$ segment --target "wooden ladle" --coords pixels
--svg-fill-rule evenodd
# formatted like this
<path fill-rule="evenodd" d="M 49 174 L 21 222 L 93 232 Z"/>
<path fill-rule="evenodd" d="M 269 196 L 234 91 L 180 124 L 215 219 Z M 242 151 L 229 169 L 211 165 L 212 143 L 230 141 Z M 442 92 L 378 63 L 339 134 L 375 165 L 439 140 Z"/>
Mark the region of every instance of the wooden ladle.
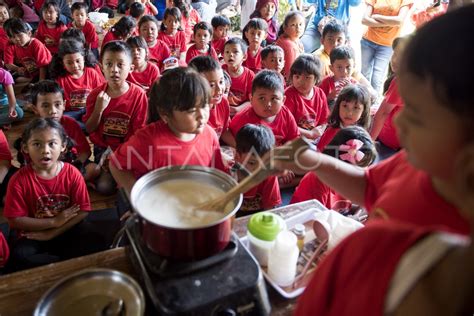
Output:
<path fill-rule="evenodd" d="M 294 161 L 297 155 L 309 148 L 309 142 L 305 137 L 300 137 L 283 146 L 272 149 L 271 153 L 264 162 L 255 171 L 245 178 L 237 185 L 227 192 L 215 199 L 202 203 L 194 208 L 195 211 L 207 211 L 224 212 L 227 204 L 238 196 L 239 194 L 244 193 L 256 186 L 269 176 L 279 172 L 272 168 L 272 159 L 288 161 Z"/>

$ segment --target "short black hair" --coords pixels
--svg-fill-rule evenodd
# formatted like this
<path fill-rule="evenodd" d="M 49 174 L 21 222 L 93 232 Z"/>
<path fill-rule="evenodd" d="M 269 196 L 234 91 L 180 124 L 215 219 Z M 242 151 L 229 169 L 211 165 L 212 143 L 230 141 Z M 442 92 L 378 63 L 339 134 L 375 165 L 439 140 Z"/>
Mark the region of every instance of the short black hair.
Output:
<path fill-rule="evenodd" d="M 290 71 L 290 80 L 293 75 L 298 75 L 305 74 L 314 75 L 317 85 L 321 81 L 322 73 L 322 65 L 320 59 L 316 57 L 311 54 L 300 54 L 295 60 L 291 66 Z"/>
<path fill-rule="evenodd" d="M 114 25 L 111 29 L 114 35 L 123 38 L 125 37 L 132 32 L 132 31 L 136 26 L 136 22 L 134 18 L 130 16 L 122 16 Z"/>
<path fill-rule="evenodd" d="M 240 46 L 243 53 L 246 54 L 247 52 L 248 46 L 243 39 L 237 37 L 233 37 L 231 38 L 225 42 L 224 48 L 228 45 L 238 45 Z"/>
<path fill-rule="evenodd" d="M 245 34 L 245 33 L 251 29 L 262 30 L 266 32 L 267 32 L 268 28 L 268 25 L 266 21 L 260 18 L 253 18 L 251 19 L 250 19 L 248 23 L 247 23 L 242 31 L 242 36 L 245 42 L 249 45 L 249 42 Z"/>
<path fill-rule="evenodd" d="M 39 94 L 43 95 L 51 93 L 60 93 L 64 100 L 64 92 L 60 85 L 56 82 L 52 80 L 42 80 L 44 81 L 40 81 L 32 86 L 31 91 L 31 98 L 33 106 L 36 106 L 37 99 Z"/>
<path fill-rule="evenodd" d="M 27 33 L 32 31 L 32 29 L 30 25 L 22 20 L 23 19 L 14 18 L 10 18 L 4 22 L 4 29 L 7 34 L 8 37 L 12 37 L 18 34 L 23 33 Z"/>
<path fill-rule="evenodd" d="M 132 16 L 134 18 L 138 18 L 144 14 L 145 12 L 145 6 L 140 2 L 135 2 L 130 5 L 129 10 L 130 16 Z"/>
<path fill-rule="evenodd" d="M 129 38 L 128 38 L 126 42 L 127 45 L 131 48 L 142 48 L 146 50 L 146 51 L 148 55 L 149 50 L 148 46 L 144 38 L 139 36 L 133 36 Z"/>
<path fill-rule="evenodd" d="M 212 39 L 213 31 L 212 26 L 208 23 L 204 21 L 202 21 L 197 23 L 196 23 L 193 28 L 193 32 L 195 35 L 197 31 L 200 30 L 204 30 L 208 31 Z"/>
<path fill-rule="evenodd" d="M 132 55 L 130 47 L 129 47 L 125 42 L 116 40 L 106 43 L 105 45 L 102 49 L 100 55 L 101 62 L 106 52 L 113 52 L 117 53 L 118 52 L 122 52 L 126 54 L 129 58 L 131 63 L 132 59 Z"/>
<path fill-rule="evenodd" d="M 31 121 L 27 125 L 24 130 L 21 137 L 23 145 L 26 145 L 29 140 L 32 136 L 33 132 L 39 130 L 53 129 L 57 130 L 63 144 L 66 145 L 68 140 L 68 137 L 64 129 L 61 124 L 57 121 L 51 118 L 36 118 Z"/>
<path fill-rule="evenodd" d="M 84 33 L 79 29 L 70 27 L 63 32 L 62 33 L 60 39 L 61 41 L 66 40 L 73 40 L 78 41 L 84 45 L 82 46 L 86 46 L 86 41 Z"/>
<path fill-rule="evenodd" d="M 338 60 L 342 60 L 349 59 L 353 60 L 355 59 L 354 54 L 354 52 L 352 48 L 348 46 L 338 46 L 340 47 L 336 47 L 331 51 L 330 56 L 330 60 L 331 64 Z"/>
<path fill-rule="evenodd" d="M 324 27 L 322 33 L 322 38 L 324 38 L 327 34 L 331 33 L 332 34 L 336 34 L 340 33 L 344 34 L 345 37 L 346 35 L 346 27 L 342 24 L 340 23 L 336 20 L 330 20 Z"/>
<path fill-rule="evenodd" d="M 54 0 L 46 0 L 43 4 L 40 10 L 40 20 L 43 20 L 43 13 L 51 7 L 57 12 L 57 16 L 56 25 L 58 26 L 62 24 L 63 24 L 60 19 L 61 9 L 59 5 L 59 3 Z"/>
<path fill-rule="evenodd" d="M 261 50 L 261 59 L 264 60 L 272 53 L 278 52 L 282 52 L 284 55 L 284 51 L 280 46 L 272 44 L 265 47 Z"/>
<path fill-rule="evenodd" d="M 219 62 L 211 57 L 209 56 L 200 55 L 193 58 L 188 64 L 188 66 L 192 68 L 198 72 L 199 73 L 204 73 L 208 72 L 221 70 L 222 68 Z"/>
<path fill-rule="evenodd" d="M 273 148 L 275 144 L 275 138 L 273 133 L 271 129 L 264 125 L 246 124 L 238 131 L 235 138 L 236 142 L 236 151 L 239 153 L 248 153 L 252 151 L 256 152 L 260 156 L 262 156 Z"/>
<path fill-rule="evenodd" d="M 284 84 L 281 75 L 274 70 L 270 70 L 264 69 L 257 74 L 254 79 L 252 83 L 252 95 L 256 89 L 261 88 L 277 91 L 284 93 Z"/>
<path fill-rule="evenodd" d="M 220 26 L 230 26 L 231 24 L 231 23 L 228 17 L 223 15 L 216 15 L 218 16 L 214 16 L 211 21 L 211 24 L 213 28 L 216 28 Z"/>
<path fill-rule="evenodd" d="M 89 7 L 87 3 L 85 2 L 76 2 L 71 5 L 71 13 L 72 13 L 77 10 L 85 10 L 86 14 L 88 13 Z"/>

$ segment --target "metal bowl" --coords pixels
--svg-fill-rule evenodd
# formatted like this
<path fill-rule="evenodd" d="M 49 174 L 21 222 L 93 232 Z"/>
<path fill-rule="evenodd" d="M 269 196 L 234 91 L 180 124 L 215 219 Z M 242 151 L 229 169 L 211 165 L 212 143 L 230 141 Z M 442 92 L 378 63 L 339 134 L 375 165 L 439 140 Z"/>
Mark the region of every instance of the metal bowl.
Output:
<path fill-rule="evenodd" d="M 37 305 L 34 314 L 36 316 L 46 316 L 66 315 L 70 316 L 81 315 L 107 315 L 111 314 L 133 316 L 143 315 L 145 310 L 145 300 L 144 295 L 140 287 L 134 279 L 123 273 L 115 270 L 105 269 L 91 269 L 81 271 L 61 280 L 44 294 Z"/>

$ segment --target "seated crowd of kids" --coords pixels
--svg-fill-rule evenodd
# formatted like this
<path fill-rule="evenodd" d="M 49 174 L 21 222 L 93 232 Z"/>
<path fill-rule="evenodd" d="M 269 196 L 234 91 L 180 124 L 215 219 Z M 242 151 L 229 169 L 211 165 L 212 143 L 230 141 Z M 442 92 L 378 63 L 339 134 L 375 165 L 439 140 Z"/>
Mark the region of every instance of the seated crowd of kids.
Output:
<path fill-rule="evenodd" d="M 300 39 L 305 29 L 305 16 L 297 11 L 288 12 L 279 28 L 274 24 L 278 6 L 271 0 L 260 1 L 242 33 L 242 38 L 229 36 L 230 20 L 224 16 L 215 16 L 210 23 L 204 22 L 186 0 L 168 1 L 161 23 L 155 18 L 158 9 L 148 1 L 132 2 L 125 15 L 112 26 L 100 44 L 94 25 L 86 18 L 90 8 L 83 2 L 74 2 L 67 13 L 61 1 L 46 0 L 38 10 L 39 24 L 30 24 L 17 17 L 9 18 L 9 7 L 0 1 L 0 123 L 8 133 L 8 125 L 23 118 L 24 114 L 15 97 L 14 82 L 26 84 L 34 118 L 15 142 L 20 170 L 11 165 L 12 154 L 4 132 L 0 130 L 0 196 L 11 233 L 7 241 L 0 232 L 0 266 L 6 266 L 8 272 L 50 263 L 100 250 L 101 244 L 87 227 L 87 216 L 91 209 L 88 189 L 111 196 L 121 187 L 129 195 L 135 182 L 151 170 L 174 165 L 197 165 L 213 167 L 232 175 L 239 181 L 258 168 L 270 150 L 301 136 L 310 140 L 314 146 L 298 157 L 298 163 L 278 162 L 279 174 L 270 177 L 246 193 L 237 217 L 274 208 L 282 204 L 281 188 L 295 187 L 291 203 L 317 199 L 330 210 L 338 200 L 348 200 L 365 208 L 375 224 L 380 217 L 386 221 L 373 227 L 373 235 L 380 239 L 384 228 L 392 233 L 414 231 L 419 232 L 399 249 L 384 277 L 374 274 L 375 288 L 363 288 L 379 295 L 373 307 L 381 312 L 389 281 L 399 259 L 422 236 L 438 231 L 468 236 L 472 233 L 469 220 L 460 211 L 466 198 L 457 189 L 457 159 L 472 142 L 472 71 L 474 67 L 468 51 L 460 47 L 472 32 L 473 5 L 442 16 L 423 26 L 413 38 L 396 38 L 383 99 L 377 112 L 371 114 L 371 108 L 380 95 L 356 69 L 354 52 L 347 39 L 345 26 L 335 20 L 329 20 L 322 30 L 322 47 L 312 54 L 305 53 Z M 331 306 L 333 315 L 343 314 L 347 305 L 330 303 L 331 295 L 327 290 L 348 292 L 344 298 L 358 307 L 351 294 L 373 273 L 360 269 L 365 257 L 357 258 L 352 270 L 333 280 L 330 269 L 349 269 L 349 259 L 343 261 L 348 267 L 337 266 L 335 257 L 329 257 L 321 267 L 321 282 L 312 282 L 303 296 L 297 312 L 302 315 L 316 314 L 314 307 L 322 314 Z M 361 246 L 369 237 L 360 233 L 358 239 L 342 243 L 345 248 Z M 468 64 L 456 70 L 445 64 L 444 60 L 462 60 Z M 441 50 L 437 46 L 443 39 L 453 49 Z M 380 152 L 391 157 L 381 162 Z M 353 281 L 348 279 L 356 270 L 360 270 Z M 346 249 L 333 250 L 343 257 Z M 317 307 L 311 296 L 321 298 Z M 382 266 L 373 259 L 372 267 Z M 232 148 L 232 155 L 221 145 Z M 471 152 L 469 167 L 474 165 Z"/>

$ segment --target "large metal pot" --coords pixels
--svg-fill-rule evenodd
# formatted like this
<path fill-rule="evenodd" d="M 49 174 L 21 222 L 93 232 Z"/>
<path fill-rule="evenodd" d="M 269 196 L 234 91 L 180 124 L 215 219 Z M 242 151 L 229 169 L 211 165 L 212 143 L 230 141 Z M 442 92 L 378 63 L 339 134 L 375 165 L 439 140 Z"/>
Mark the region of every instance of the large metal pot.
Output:
<path fill-rule="evenodd" d="M 151 187 L 158 186 L 165 181 L 174 180 L 192 180 L 198 183 L 205 183 L 221 189 L 225 192 L 229 190 L 237 183 L 231 176 L 213 168 L 198 166 L 177 166 L 173 167 L 166 167 L 155 170 L 145 175 L 138 180 L 133 187 L 131 194 L 131 204 L 139 216 L 141 225 L 141 237 L 148 248 L 159 255 L 173 259 L 189 261 L 205 258 L 221 251 L 228 245 L 231 235 L 231 218 L 239 209 L 243 199 L 242 194 L 234 200 L 235 207 L 230 211 L 222 213 L 222 217 L 214 222 L 191 228 L 182 228 L 170 227 L 158 222 L 153 222 L 145 218 L 138 206 L 138 202 Z M 160 205 L 156 205 L 156 212 L 160 212 Z M 190 194 L 199 194 L 199 192 L 190 192 Z"/>

